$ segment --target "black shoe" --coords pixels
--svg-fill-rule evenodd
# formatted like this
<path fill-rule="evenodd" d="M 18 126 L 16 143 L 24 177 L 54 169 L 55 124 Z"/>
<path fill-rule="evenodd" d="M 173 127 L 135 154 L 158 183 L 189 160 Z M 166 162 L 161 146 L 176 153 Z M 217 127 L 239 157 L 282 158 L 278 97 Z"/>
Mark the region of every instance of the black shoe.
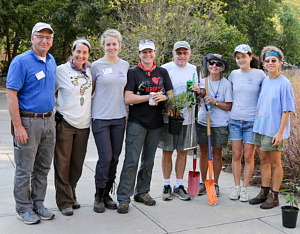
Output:
<path fill-rule="evenodd" d="M 73 209 L 70 207 L 66 208 L 61 210 L 61 211 L 64 216 L 72 216 L 73 214 Z"/>
<path fill-rule="evenodd" d="M 112 189 L 113 185 L 114 182 L 112 181 L 106 183 L 106 186 L 104 194 L 104 203 L 106 208 L 113 210 L 117 209 L 117 205 L 110 196 L 109 194 Z"/>
<path fill-rule="evenodd" d="M 98 213 L 102 213 L 105 212 L 105 207 L 104 200 L 103 196 L 104 198 L 104 188 L 102 188 L 96 187 L 96 191 L 95 196 L 94 206 L 93 210 Z"/>
<path fill-rule="evenodd" d="M 72 206 L 73 209 L 79 209 L 80 208 L 80 204 L 76 201 L 78 200 L 74 200 L 74 204 Z"/>

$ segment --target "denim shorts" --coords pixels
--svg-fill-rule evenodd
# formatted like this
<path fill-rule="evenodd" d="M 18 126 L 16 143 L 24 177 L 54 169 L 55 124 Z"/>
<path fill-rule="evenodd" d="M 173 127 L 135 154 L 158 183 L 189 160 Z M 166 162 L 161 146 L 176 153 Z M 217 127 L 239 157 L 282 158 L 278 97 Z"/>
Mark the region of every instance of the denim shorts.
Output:
<path fill-rule="evenodd" d="M 242 140 L 243 142 L 244 143 L 253 144 L 254 133 L 253 130 L 254 121 L 246 121 L 230 119 L 228 127 L 229 127 L 229 138 L 231 141 L 235 141 Z"/>

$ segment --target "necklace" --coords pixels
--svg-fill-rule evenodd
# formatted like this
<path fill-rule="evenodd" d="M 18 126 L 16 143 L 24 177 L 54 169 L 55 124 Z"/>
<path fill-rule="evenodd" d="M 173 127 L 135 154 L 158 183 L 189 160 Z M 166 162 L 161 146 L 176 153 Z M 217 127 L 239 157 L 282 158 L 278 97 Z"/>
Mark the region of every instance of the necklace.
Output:
<path fill-rule="evenodd" d="M 209 82 L 212 92 L 213 90 L 214 96 L 216 99 L 218 96 L 217 97 L 219 89 L 221 81 L 221 79 L 219 80 L 218 89 L 217 87 L 217 92 L 215 93 L 211 85 L 211 81 L 209 78 Z"/>

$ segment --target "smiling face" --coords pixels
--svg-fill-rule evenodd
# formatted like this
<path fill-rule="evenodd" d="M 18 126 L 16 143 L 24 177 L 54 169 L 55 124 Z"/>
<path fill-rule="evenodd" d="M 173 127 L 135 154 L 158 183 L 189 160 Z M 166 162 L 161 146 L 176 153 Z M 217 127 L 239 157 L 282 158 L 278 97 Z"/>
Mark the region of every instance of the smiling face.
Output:
<path fill-rule="evenodd" d="M 266 57 L 263 63 L 264 67 L 267 69 L 268 73 L 274 74 L 279 72 L 280 70 L 280 69 L 282 62 L 275 56 L 270 56 Z"/>
<path fill-rule="evenodd" d="M 89 47 L 86 45 L 82 43 L 78 43 L 80 44 L 77 44 L 72 52 L 73 58 L 73 63 L 76 67 L 81 68 L 82 68 L 83 64 L 86 62 L 89 57 L 90 53 L 89 51 Z"/>
<path fill-rule="evenodd" d="M 191 51 L 185 48 L 180 48 L 175 51 L 174 50 L 172 51 L 174 59 L 174 63 L 178 66 L 183 67 L 185 67 L 190 58 L 191 55 Z"/>
<path fill-rule="evenodd" d="M 213 75 L 217 75 L 221 74 L 222 65 L 220 66 L 218 66 L 216 65 L 221 63 L 222 64 L 220 61 L 216 60 L 210 60 L 209 63 L 208 69 L 210 74 Z M 211 63 L 214 63 L 212 66 Z"/>
<path fill-rule="evenodd" d="M 139 57 L 140 58 L 143 65 L 147 68 L 151 68 L 153 66 L 153 62 L 154 60 L 156 55 L 156 51 L 155 51 L 151 49 L 145 49 L 143 50 L 138 53 Z"/>
<path fill-rule="evenodd" d="M 46 57 L 47 52 L 48 52 L 52 45 L 53 41 L 53 36 L 52 32 L 48 29 L 43 29 L 42 31 L 36 32 L 31 36 L 31 40 L 33 48 L 33 50 L 38 56 L 42 57 Z"/>
<path fill-rule="evenodd" d="M 106 38 L 105 39 L 103 43 L 103 47 L 105 52 L 105 56 L 107 56 L 111 58 L 116 58 L 121 47 L 121 45 L 118 39 L 114 37 L 110 36 Z"/>
<path fill-rule="evenodd" d="M 252 59 L 252 55 L 246 54 L 248 53 L 243 53 L 237 52 L 235 55 L 236 62 L 238 66 L 239 66 L 242 71 L 247 71 L 251 69 L 250 64 L 250 63 Z"/>

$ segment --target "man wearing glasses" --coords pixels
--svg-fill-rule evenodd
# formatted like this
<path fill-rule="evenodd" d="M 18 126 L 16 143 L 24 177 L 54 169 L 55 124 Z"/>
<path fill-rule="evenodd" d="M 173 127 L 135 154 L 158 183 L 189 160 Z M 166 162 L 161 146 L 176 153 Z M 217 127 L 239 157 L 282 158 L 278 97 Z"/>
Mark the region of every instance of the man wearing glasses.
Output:
<path fill-rule="evenodd" d="M 32 224 L 39 223 L 40 219 L 45 220 L 53 219 L 54 214 L 44 207 L 44 202 L 47 186 L 47 178 L 54 152 L 55 138 L 55 125 L 54 116 L 52 111 L 55 103 L 54 97 L 56 65 L 55 59 L 48 52 L 52 45 L 54 32 L 49 24 L 39 22 L 33 28 L 31 37 L 32 47 L 27 51 L 15 57 L 11 63 L 9 68 L 7 80 L 7 98 L 9 110 L 12 122 L 12 130 L 14 149 L 14 158 L 16 166 L 14 184 L 14 196 L 16 203 L 17 218 L 21 220 L 26 224 Z"/>
<path fill-rule="evenodd" d="M 190 141 L 191 137 L 191 132 L 187 130 L 191 128 L 193 111 L 192 110 L 186 112 L 184 116 L 184 121 L 179 135 L 171 135 L 168 131 L 169 126 L 167 118 L 164 118 L 165 123 L 158 147 L 163 149 L 162 164 L 162 168 L 164 180 L 164 185 L 162 193 L 162 199 L 165 201 L 171 200 L 174 194 L 182 200 L 190 200 L 190 196 L 186 191 L 183 185 L 183 179 L 186 163 L 188 148 L 191 149 Z M 188 42 L 184 41 L 177 41 L 174 45 L 172 52 L 173 54 L 174 61 L 167 63 L 162 66 L 168 71 L 174 89 L 173 90 L 175 94 L 186 92 L 187 88 L 187 80 L 193 80 L 198 83 L 198 76 L 196 71 L 196 67 L 188 62 L 191 55 L 191 48 Z M 176 183 L 172 192 L 170 180 L 172 169 L 172 155 L 174 150 L 177 150 L 177 155 L 175 165 Z M 195 132 L 192 132 L 194 139 L 192 146 L 197 147 Z"/>
<path fill-rule="evenodd" d="M 155 154 L 159 138 L 162 130 L 163 122 L 162 112 L 164 107 L 163 101 L 167 100 L 167 95 L 172 95 L 172 86 L 167 70 L 156 65 L 154 61 L 156 53 L 154 44 L 152 39 L 140 40 L 138 53 L 140 60 L 138 66 L 129 69 L 127 76 L 127 84 L 125 88 L 125 100 L 126 104 L 130 104 L 129 109 L 129 115 L 126 134 L 125 158 L 117 192 L 117 198 L 119 202 L 118 213 L 127 213 L 130 201 L 130 197 L 134 194 L 135 201 L 144 203 L 145 205 L 152 206 L 157 203 L 149 194 Z M 141 163 L 137 177 L 138 163 L 142 149 Z M 137 182 L 135 187 L 136 176 Z"/>

